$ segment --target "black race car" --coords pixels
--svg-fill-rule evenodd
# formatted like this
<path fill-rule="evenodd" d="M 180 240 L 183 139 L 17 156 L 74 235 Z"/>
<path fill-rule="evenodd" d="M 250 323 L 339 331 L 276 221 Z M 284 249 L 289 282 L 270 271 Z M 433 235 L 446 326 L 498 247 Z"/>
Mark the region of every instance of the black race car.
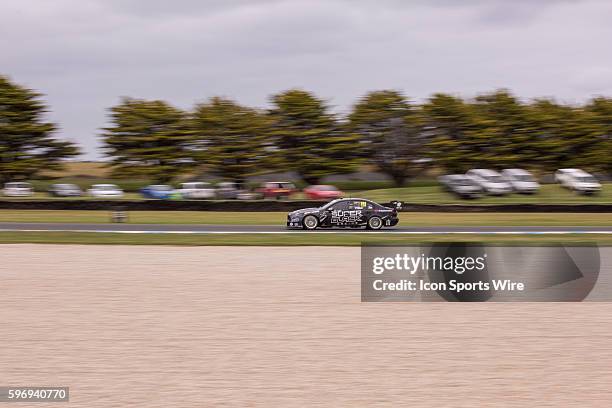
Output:
<path fill-rule="evenodd" d="M 318 228 L 345 227 L 354 228 L 365 227 L 368 229 L 378 230 L 385 226 L 395 226 L 399 221 L 397 213 L 397 208 L 392 208 L 386 207 L 369 200 L 357 198 L 346 198 L 344 199 L 337 199 L 330 202 L 319 208 L 309 208 L 297 210 L 288 214 L 287 219 L 287 227 L 311 230 Z"/>

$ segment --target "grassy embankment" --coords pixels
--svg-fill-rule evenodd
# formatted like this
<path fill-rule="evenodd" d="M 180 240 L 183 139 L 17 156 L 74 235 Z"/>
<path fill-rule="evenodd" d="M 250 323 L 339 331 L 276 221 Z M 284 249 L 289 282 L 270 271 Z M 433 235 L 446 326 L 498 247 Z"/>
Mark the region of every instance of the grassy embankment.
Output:
<path fill-rule="evenodd" d="M 390 188 L 355 191 L 347 191 L 345 196 L 365 198 L 380 202 L 387 202 L 393 200 L 399 200 L 416 204 L 459 204 L 470 205 L 493 204 L 597 204 L 612 203 L 612 184 L 603 184 L 603 188 L 600 193 L 588 196 L 577 194 L 562 188 L 558 185 L 543 185 L 539 193 L 532 195 L 513 194 L 505 196 L 486 196 L 478 199 L 470 200 L 461 199 L 441 190 L 439 186 L 428 185 L 424 186 L 414 186 L 402 188 Z M 90 200 L 95 199 L 87 196 L 66 198 L 53 198 L 43 191 L 49 187 L 41 187 L 40 184 L 34 183 L 34 187 L 38 190 L 33 197 L 0 197 L 4 200 L 45 200 L 49 199 L 60 200 Z M 139 200 L 143 199 L 141 195 L 135 192 L 128 192 L 143 183 L 136 181 L 117 183 L 127 191 L 123 198 L 116 200 Z M 293 201 L 306 199 L 301 192 L 292 196 Z M 85 189 L 90 185 L 80 180 L 81 187 Z M 114 180 L 96 180 L 96 182 L 103 182 L 112 183 Z M 75 181 L 69 179 L 64 182 Z"/>
<path fill-rule="evenodd" d="M 333 183 L 350 196 L 369 198 L 380 201 L 400 200 L 412 203 L 432 204 L 451 203 L 468 203 L 472 204 L 505 203 L 509 204 L 520 203 L 612 203 L 612 184 L 604 185 L 604 189 L 600 194 L 593 196 L 581 196 L 568 191 L 557 185 L 543 185 L 540 193 L 532 196 L 527 196 L 515 194 L 503 197 L 486 197 L 476 200 L 468 201 L 459 199 L 452 195 L 441 191 L 433 174 L 429 174 L 425 177 L 412 180 L 409 186 L 404 188 L 393 188 L 389 181 L 368 181 L 350 180 Z M 68 162 L 63 170 L 46 172 L 40 180 L 33 180 L 32 183 L 38 192 L 33 198 L 38 199 L 46 199 L 50 197 L 45 193 L 52 183 L 75 183 L 85 190 L 92 184 L 107 183 L 117 184 L 127 192 L 124 199 L 141 199 L 137 192 L 140 188 L 152 182 L 148 180 L 126 179 L 110 179 L 111 169 L 101 162 Z M 294 195 L 293 199 L 304 199 L 302 193 Z M 373 170 L 365 167 L 364 171 Z M 305 187 L 300 184 L 300 188 Z"/>

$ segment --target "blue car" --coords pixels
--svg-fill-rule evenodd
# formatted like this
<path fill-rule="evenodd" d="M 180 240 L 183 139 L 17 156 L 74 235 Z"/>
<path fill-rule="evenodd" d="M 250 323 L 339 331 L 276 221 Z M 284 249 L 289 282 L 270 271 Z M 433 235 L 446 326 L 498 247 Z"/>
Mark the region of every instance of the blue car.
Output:
<path fill-rule="evenodd" d="M 143 197 L 153 199 L 170 199 L 175 192 L 174 188 L 168 185 L 150 185 L 139 190 Z"/>

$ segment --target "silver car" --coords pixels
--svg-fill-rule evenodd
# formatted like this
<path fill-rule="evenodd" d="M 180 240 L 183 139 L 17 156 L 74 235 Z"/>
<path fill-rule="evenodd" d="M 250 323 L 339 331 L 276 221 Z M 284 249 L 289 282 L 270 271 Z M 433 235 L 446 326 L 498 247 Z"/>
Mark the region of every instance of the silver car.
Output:
<path fill-rule="evenodd" d="M 512 187 L 501 174 L 493 170 L 487 169 L 472 169 L 467 172 L 466 175 L 476 182 L 487 194 L 494 195 L 503 195 L 511 193 L 513 191 Z"/>
<path fill-rule="evenodd" d="M 483 189 L 472 179 L 461 174 L 453 174 L 449 175 L 445 175 L 437 178 L 444 190 L 454 194 L 462 198 L 476 198 L 482 196 Z"/>
<path fill-rule="evenodd" d="M 35 193 L 31 184 L 26 182 L 9 182 L 4 184 L 3 195 L 9 197 L 26 197 L 31 196 Z"/>
<path fill-rule="evenodd" d="M 539 191 L 540 185 L 530 172 L 526 171 L 526 170 L 514 168 L 515 169 L 504 169 L 501 173 L 504 178 L 509 182 L 515 192 L 526 194 L 533 194 Z"/>

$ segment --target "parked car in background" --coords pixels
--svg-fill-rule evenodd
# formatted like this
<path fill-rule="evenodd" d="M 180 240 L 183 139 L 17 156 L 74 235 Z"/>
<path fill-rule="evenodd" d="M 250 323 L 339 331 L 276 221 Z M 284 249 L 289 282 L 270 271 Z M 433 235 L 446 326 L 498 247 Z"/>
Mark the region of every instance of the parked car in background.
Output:
<path fill-rule="evenodd" d="M 117 185 L 113 184 L 97 184 L 93 185 L 88 189 L 88 193 L 91 197 L 100 198 L 114 198 L 123 197 L 123 192 Z"/>
<path fill-rule="evenodd" d="M 263 198 L 268 199 L 287 199 L 293 194 L 297 192 L 297 190 L 294 184 L 290 182 L 266 182 L 261 185 L 261 187 L 256 190 Z"/>
<path fill-rule="evenodd" d="M 9 182 L 4 184 L 3 195 L 9 197 L 26 197 L 31 196 L 35 193 L 31 184 L 27 182 Z"/>
<path fill-rule="evenodd" d="M 224 199 L 230 199 L 249 200 L 257 198 L 257 194 L 244 189 L 239 188 L 237 184 L 233 182 L 221 182 L 216 185 L 216 194 L 217 198 Z"/>
<path fill-rule="evenodd" d="M 514 191 L 519 192 L 517 193 L 532 194 L 538 192 L 540 188 L 540 185 L 530 172 L 526 171 L 526 170 L 514 168 L 515 169 L 506 169 L 502 170 L 501 174 L 510 184 Z"/>
<path fill-rule="evenodd" d="M 169 199 L 175 194 L 175 190 L 172 186 L 166 185 L 150 185 L 140 189 L 141 195 L 146 198 L 155 199 Z"/>
<path fill-rule="evenodd" d="M 254 200 L 259 198 L 260 196 L 259 194 L 245 189 L 246 190 L 239 190 L 238 194 L 237 194 L 236 198 L 240 200 Z"/>
<path fill-rule="evenodd" d="M 488 169 L 472 169 L 467 172 L 466 175 L 478 184 L 487 194 L 494 195 L 504 195 L 512 192 L 512 186 L 496 171 Z"/>
<path fill-rule="evenodd" d="M 473 179 L 461 174 L 453 174 L 449 175 L 445 175 L 438 178 L 439 181 L 445 191 L 452 193 L 462 198 L 476 198 L 482 196 L 483 190 Z"/>
<path fill-rule="evenodd" d="M 306 197 L 306 198 L 314 200 L 326 200 L 340 198 L 342 197 L 344 193 L 332 185 L 313 185 L 305 188 L 303 191 Z"/>
<path fill-rule="evenodd" d="M 210 183 L 204 182 L 185 182 L 187 183 L 182 183 L 180 189 L 177 191 L 183 199 L 213 199 L 217 196 L 215 190 Z"/>
<path fill-rule="evenodd" d="M 558 169 L 555 173 L 555 181 L 564 187 L 581 194 L 593 194 L 599 192 L 601 189 L 601 185 L 594 176 L 580 169 L 567 168 L 565 169 Z"/>
<path fill-rule="evenodd" d="M 77 185 L 73 184 L 52 184 L 47 192 L 52 196 L 57 197 L 76 197 L 82 195 L 82 191 Z"/>
<path fill-rule="evenodd" d="M 237 199 L 237 197 L 239 190 L 236 183 L 230 182 L 221 182 L 216 184 L 216 196 L 220 199 Z"/>

